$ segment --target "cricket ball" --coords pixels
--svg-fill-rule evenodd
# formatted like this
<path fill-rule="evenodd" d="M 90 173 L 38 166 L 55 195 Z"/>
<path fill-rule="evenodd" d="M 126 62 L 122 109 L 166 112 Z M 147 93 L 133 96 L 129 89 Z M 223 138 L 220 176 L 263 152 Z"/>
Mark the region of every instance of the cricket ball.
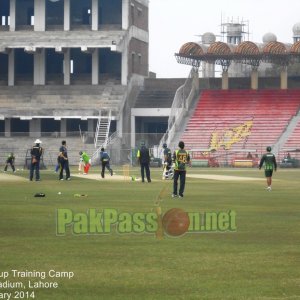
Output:
<path fill-rule="evenodd" d="M 190 224 L 188 213 L 183 210 L 179 208 L 172 208 L 165 213 L 162 220 L 163 227 L 166 233 L 171 236 L 180 236 L 187 232 Z"/>

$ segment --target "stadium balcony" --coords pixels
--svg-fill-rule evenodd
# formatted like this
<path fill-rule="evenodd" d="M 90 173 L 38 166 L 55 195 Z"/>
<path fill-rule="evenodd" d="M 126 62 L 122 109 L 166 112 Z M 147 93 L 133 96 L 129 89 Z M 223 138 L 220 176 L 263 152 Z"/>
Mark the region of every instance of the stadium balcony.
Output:
<path fill-rule="evenodd" d="M 71 111 L 79 111 L 81 116 L 97 116 L 100 109 L 109 109 L 118 113 L 124 99 L 126 87 L 119 85 L 112 84 L 110 85 L 101 85 L 97 86 L 85 85 L 81 85 L 61 86 L 57 85 L 45 86 L 25 86 L 1 87 L 0 94 L 0 114 L 7 118 L 13 116 L 41 116 L 45 115 L 52 116 L 56 116 L 73 115 Z"/>

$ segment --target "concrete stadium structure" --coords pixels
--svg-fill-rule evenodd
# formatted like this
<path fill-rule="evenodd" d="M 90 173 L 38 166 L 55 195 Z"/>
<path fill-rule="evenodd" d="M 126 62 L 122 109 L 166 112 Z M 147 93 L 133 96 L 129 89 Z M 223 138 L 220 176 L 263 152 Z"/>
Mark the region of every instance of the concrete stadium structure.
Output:
<path fill-rule="evenodd" d="M 268 33 L 263 36 L 263 43 L 256 43 L 244 39 L 243 23 L 226 23 L 227 28 L 225 37 L 227 41 L 218 41 L 213 33 L 208 32 L 202 35 L 202 41 L 184 43 L 175 55 L 178 63 L 192 66 L 194 69 L 189 78 L 177 92 L 173 102 L 168 123 L 168 128 L 160 143 L 166 142 L 174 148 L 180 139 L 186 140 L 188 148 L 198 153 L 199 157 L 207 162 L 213 157 L 222 157 L 222 165 L 228 164 L 228 160 L 237 154 L 241 157 L 248 151 L 261 154 L 267 145 L 275 146 L 273 150 L 276 155 L 285 151 L 294 151 L 299 158 L 300 144 L 293 138 L 298 136 L 300 125 L 300 26 L 297 22 L 293 28 L 293 43 L 286 43 L 278 42 L 275 34 Z M 235 133 L 246 127 L 249 121 L 249 131 L 243 136 Z M 221 67 L 221 78 L 217 78 L 215 68 L 217 64 Z M 269 68 L 271 72 L 272 77 L 266 73 Z M 274 126 L 270 120 L 274 120 Z"/>
<path fill-rule="evenodd" d="M 62 136 L 67 136 L 69 131 L 77 131 L 79 124 L 84 131 L 94 132 L 100 111 L 110 114 L 120 132 L 122 132 L 123 120 L 123 108 L 132 87 L 137 82 L 148 76 L 148 0 L 74 0 L 2 0 L 0 8 L 1 22 L 0 31 L 0 83 L 1 87 L 0 100 L 0 131 L 8 137 L 18 131 L 27 132 L 31 137 L 42 136 L 44 132 L 57 132 Z"/>
<path fill-rule="evenodd" d="M 10 149 L 29 147 L 35 137 L 47 139 L 49 144 L 57 144 L 57 141 L 51 141 L 50 137 L 63 138 L 79 137 L 80 131 L 85 144 L 80 147 L 88 147 L 89 143 L 94 145 L 90 150 L 103 144 L 114 131 L 118 138 L 122 138 L 122 132 L 129 132 L 130 95 L 136 87 L 142 85 L 144 78 L 148 76 L 148 51 L 149 45 L 148 22 L 148 0 L 1 0 L 0 11 L 0 136 L 5 137 L 3 144 L 12 145 Z M 17 136 L 24 141 L 18 146 L 13 138 Z M 126 143 L 126 137 L 120 143 Z"/>
<path fill-rule="evenodd" d="M 300 88 L 299 77 L 288 78 L 288 67 L 291 61 L 299 61 L 300 49 L 300 26 L 298 22 L 293 28 L 293 44 L 279 43 L 274 34 L 268 33 L 263 38 L 263 43 L 254 43 L 244 39 L 243 23 L 226 23 L 222 29 L 228 42 L 216 41 L 216 36 L 212 33 L 204 33 L 201 43 L 187 42 L 176 55 L 178 62 L 193 66 L 189 77 L 182 79 L 157 79 L 149 70 L 149 55 L 148 0 L 1 0 L 0 11 L 0 138 L 3 145 L 0 150 L 0 157 L 10 151 L 17 152 L 20 161 L 24 161 L 26 149 L 30 148 L 35 138 L 41 138 L 47 150 L 47 163 L 55 164 L 58 147 L 62 139 L 67 139 L 74 165 L 78 160 L 78 150 L 84 150 L 97 156 L 97 149 L 104 145 L 113 153 L 114 162 L 121 163 L 128 162 L 131 151 L 142 140 L 152 147 L 166 141 L 173 148 L 182 136 L 202 92 L 207 89 L 221 90 L 236 89 L 277 89 Z M 266 66 L 273 66 L 274 63 L 279 65 L 281 74 L 277 77 L 266 77 L 264 73 L 259 72 Z M 223 71 L 222 78 L 216 78 L 215 65 L 220 65 Z M 199 65 L 203 66 L 203 73 L 199 74 Z"/>

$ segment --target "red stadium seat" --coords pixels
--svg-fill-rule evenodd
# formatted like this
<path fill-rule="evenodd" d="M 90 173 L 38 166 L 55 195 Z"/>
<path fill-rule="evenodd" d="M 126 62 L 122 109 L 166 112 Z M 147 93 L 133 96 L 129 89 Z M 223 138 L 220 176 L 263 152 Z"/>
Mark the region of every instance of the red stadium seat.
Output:
<path fill-rule="evenodd" d="M 230 90 L 226 91 L 220 90 L 205 90 L 201 95 L 193 115 L 190 119 L 181 138 L 189 149 L 207 149 L 214 148 L 211 141 L 215 133 L 219 142 L 217 145 L 222 145 L 217 149 L 216 156 L 219 151 L 239 149 L 251 149 L 256 150 L 260 153 L 269 145 L 274 145 L 285 130 L 293 116 L 296 115 L 300 107 L 300 90 Z M 299 124 L 284 147 L 295 147 L 296 145 L 300 148 L 299 142 L 300 130 L 300 120 Z M 245 136 L 239 137 L 236 131 L 247 122 L 251 123 Z M 222 144 L 227 143 L 230 139 L 227 150 Z M 234 131 L 235 135 L 231 135 L 230 131 Z"/>

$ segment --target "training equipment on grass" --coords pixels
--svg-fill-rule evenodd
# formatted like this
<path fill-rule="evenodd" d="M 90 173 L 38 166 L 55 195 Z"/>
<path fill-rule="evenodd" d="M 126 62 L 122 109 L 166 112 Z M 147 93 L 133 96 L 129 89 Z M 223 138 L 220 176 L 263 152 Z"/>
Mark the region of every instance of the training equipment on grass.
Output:
<path fill-rule="evenodd" d="M 74 194 L 74 197 L 86 197 L 89 195 L 85 194 Z"/>
<path fill-rule="evenodd" d="M 139 178 L 135 176 L 130 176 L 131 181 L 141 181 L 141 178 Z"/>
<path fill-rule="evenodd" d="M 124 165 L 122 166 L 123 174 L 123 178 L 124 180 L 128 180 L 130 177 L 130 165 L 126 164 L 128 165 Z"/>
<path fill-rule="evenodd" d="M 36 197 L 44 197 L 47 196 L 43 193 L 37 193 L 33 196 Z"/>

